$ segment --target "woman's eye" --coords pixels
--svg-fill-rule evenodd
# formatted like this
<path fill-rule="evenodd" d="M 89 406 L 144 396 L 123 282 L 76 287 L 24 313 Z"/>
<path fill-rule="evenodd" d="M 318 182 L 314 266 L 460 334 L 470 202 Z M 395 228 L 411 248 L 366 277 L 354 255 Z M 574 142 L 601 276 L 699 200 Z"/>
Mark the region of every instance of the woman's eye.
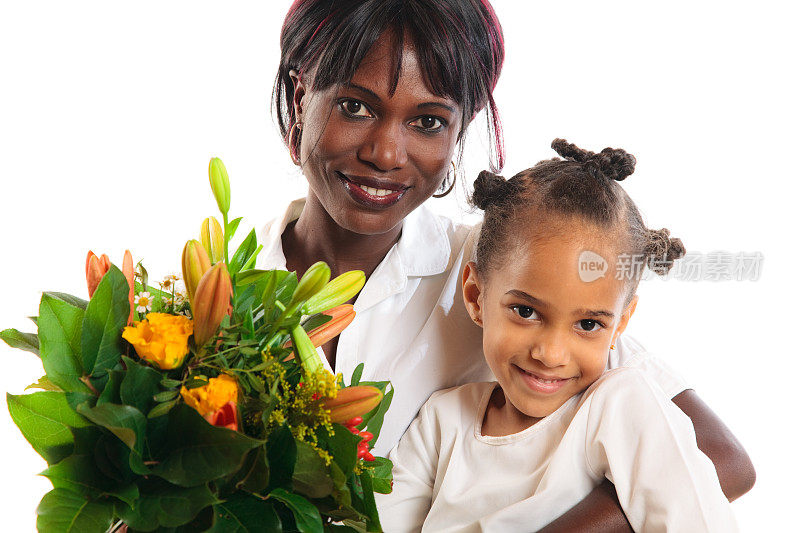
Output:
<path fill-rule="evenodd" d="M 340 102 L 340 106 L 345 113 L 351 116 L 358 116 L 367 117 L 371 116 L 371 115 L 366 106 L 362 103 L 356 100 L 347 99 Z"/>
<path fill-rule="evenodd" d="M 584 332 L 591 332 L 596 331 L 602 327 L 602 324 L 595 320 L 589 319 L 579 320 L 578 325 L 579 329 Z"/>
<path fill-rule="evenodd" d="M 420 129 L 428 131 L 437 131 L 444 127 L 444 122 L 440 118 L 433 116 L 423 116 L 411 122 L 411 125 Z"/>
<path fill-rule="evenodd" d="M 520 317 L 525 319 L 538 318 L 538 316 L 533 308 L 529 306 L 521 305 L 515 305 L 511 307 Z"/>

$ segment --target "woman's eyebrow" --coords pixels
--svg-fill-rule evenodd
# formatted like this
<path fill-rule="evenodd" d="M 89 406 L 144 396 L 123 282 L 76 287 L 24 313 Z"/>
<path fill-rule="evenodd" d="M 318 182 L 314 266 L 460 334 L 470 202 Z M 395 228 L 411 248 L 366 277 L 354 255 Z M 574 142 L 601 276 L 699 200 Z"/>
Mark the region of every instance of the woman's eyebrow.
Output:
<path fill-rule="evenodd" d="M 435 107 L 444 109 L 452 113 L 455 113 L 455 108 L 451 106 L 444 103 L 438 102 L 426 102 L 424 103 L 418 104 L 417 108 L 422 109 L 431 107 Z"/>
<path fill-rule="evenodd" d="M 380 101 L 381 99 L 376 93 L 365 87 L 352 83 L 346 83 L 345 87 L 353 89 L 363 93 L 369 97 L 374 99 Z"/>

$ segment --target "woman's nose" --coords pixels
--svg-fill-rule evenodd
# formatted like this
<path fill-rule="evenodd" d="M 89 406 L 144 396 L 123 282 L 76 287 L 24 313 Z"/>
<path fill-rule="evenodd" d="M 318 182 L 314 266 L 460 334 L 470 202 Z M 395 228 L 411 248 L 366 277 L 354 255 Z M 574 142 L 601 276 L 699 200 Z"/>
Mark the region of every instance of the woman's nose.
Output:
<path fill-rule="evenodd" d="M 407 161 L 406 140 L 402 130 L 403 126 L 386 121 L 374 126 L 358 150 L 358 158 L 381 171 L 388 171 L 404 167 Z"/>

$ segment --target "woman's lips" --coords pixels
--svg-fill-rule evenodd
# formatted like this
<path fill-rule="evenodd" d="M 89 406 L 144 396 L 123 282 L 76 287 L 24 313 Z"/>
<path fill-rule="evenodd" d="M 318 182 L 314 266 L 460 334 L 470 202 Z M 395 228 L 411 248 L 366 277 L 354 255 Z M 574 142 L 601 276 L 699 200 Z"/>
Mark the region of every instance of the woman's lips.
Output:
<path fill-rule="evenodd" d="M 388 207 L 397 203 L 409 187 L 393 182 L 381 182 L 368 178 L 354 176 L 350 177 L 340 172 L 336 172 L 345 189 L 351 197 L 358 203 L 367 207 L 379 209 Z"/>
<path fill-rule="evenodd" d="M 517 366 L 513 365 L 527 386 L 534 391 L 539 393 L 550 394 L 554 393 L 561 389 L 571 378 L 565 378 L 545 377 L 532 373 L 528 372 Z"/>

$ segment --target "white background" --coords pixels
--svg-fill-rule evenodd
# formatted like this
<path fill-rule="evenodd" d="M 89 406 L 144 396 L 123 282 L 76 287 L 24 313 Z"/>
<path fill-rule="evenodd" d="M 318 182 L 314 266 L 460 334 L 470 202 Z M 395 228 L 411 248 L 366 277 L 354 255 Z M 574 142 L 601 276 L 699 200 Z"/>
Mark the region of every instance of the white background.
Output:
<path fill-rule="evenodd" d="M 760 2 L 757 9 L 740 2 L 533 2 L 495 0 L 506 39 L 506 64 L 495 94 L 503 119 L 508 157 L 506 176 L 553 155 L 548 144 L 557 135 L 596 151 L 606 146 L 623 147 L 638 157 L 637 173 L 624 183 L 651 227 L 668 227 L 692 251 L 762 252 L 765 261 L 760 281 L 690 282 L 652 280 L 640 285 L 641 302 L 628 331 L 680 371 L 742 441 L 757 468 L 758 484 L 733 506 L 744 531 L 781 530 L 794 516 L 798 472 L 796 394 L 799 368 L 796 342 L 799 256 L 797 252 L 798 107 L 796 13 L 788 13 L 789 3 Z M 232 213 L 247 216 L 241 227 L 259 226 L 281 212 L 286 201 L 305 194 L 305 184 L 283 148 L 270 113 L 270 93 L 278 60 L 278 33 L 289 2 L 59 2 L 4 1 L 0 9 L 0 251 L 0 328 L 33 329 L 25 317 L 36 314 L 41 290 L 57 290 L 85 296 L 84 259 L 88 249 L 107 254 L 119 265 L 125 247 L 144 260 L 154 279 L 179 270 L 182 245 L 216 209 L 207 184 L 208 158 L 221 156 L 233 181 Z M 0 413 L 2 530 L 33 531 L 36 504 L 51 485 L 35 474 L 46 467 L 12 424 L 5 405 Z M 18 394 L 43 373 L 37 357 L 1 346 L 0 390 Z M 489 165 L 476 123 L 464 169 L 468 178 Z M 428 204 L 439 212 L 475 221 L 477 214 L 466 215 L 463 191 Z"/>

